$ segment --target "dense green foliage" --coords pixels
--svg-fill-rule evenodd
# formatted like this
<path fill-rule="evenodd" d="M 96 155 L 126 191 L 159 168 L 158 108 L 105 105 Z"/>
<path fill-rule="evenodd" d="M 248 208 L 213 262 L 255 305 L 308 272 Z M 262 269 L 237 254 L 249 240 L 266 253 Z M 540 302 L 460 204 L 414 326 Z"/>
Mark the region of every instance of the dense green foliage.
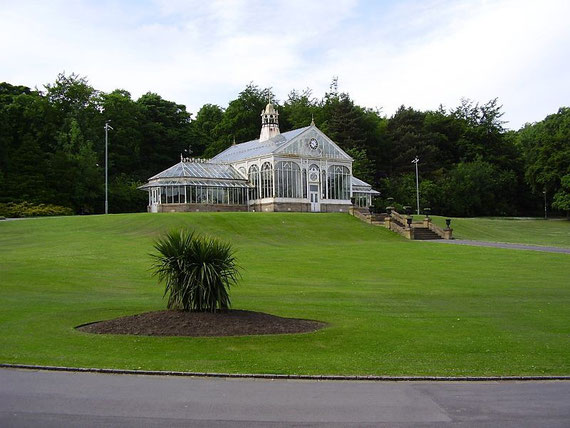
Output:
<path fill-rule="evenodd" d="M 26 202 L 21 203 L 0 203 L 0 216 L 11 218 L 34 217 L 51 216 L 72 215 L 73 213 L 71 208 L 48 204 L 34 204 Z"/>
<path fill-rule="evenodd" d="M 274 213 L 169 213 L 68 217 L 0 222 L 0 264 L 2 295 L 0 302 L 0 362 L 85 367 L 261 373 L 414 375 L 570 375 L 569 255 L 408 241 L 383 228 L 371 226 L 346 214 Z M 268 336 L 179 338 L 87 334 L 73 329 L 80 324 L 163 309 L 162 291 L 149 271 L 149 248 L 165 231 L 187 227 L 201 234 L 222 238 L 235 246 L 244 269 L 239 287 L 232 288 L 232 308 L 327 322 L 329 327 L 313 333 Z M 546 229 L 555 242 L 570 248 L 569 221 L 501 221 L 500 230 L 510 229 L 509 238 L 525 239 L 532 228 L 535 244 Z M 457 232 L 474 236 L 492 229 L 493 219 L 453 219 Z"/>
<path fill-rule="evenodd" d="M 158 239 L 154 246 L 157 253 L 153 255 L 154 261 L 153 270 L 160 281 L 165 283 L 165 295 L 168 295 L 168 308 L 199 312 L 214 312 L 218 310 L 227 310 L 230 306 L 229 290 L 231 286 L 237 284 L 238 276 L 238 271 L 232 246 L 217 239 L 198 236 L 188 230 L 182 229 L 175 231 L 171 231 Z"/>
<path fill-rule="evenodd" d="M 468 216 L 491 215 L 535 215 L 542 212 L 545 193 L 549 210 L 569 211 L 570 141 L 570 109 L 564 107 L 540 122 L 527 125 L 517 132 L 505 130 L 500 104 L 495 99 L 481 105 L 465 99 L 456 108 L 422 111 L 403 106 L 387 119 L 381 111 L 357 106 L 349 95 L 339 91 L 336 79 L 321 99 L 314 97 L 310 89 L 292 91 L 282 103 L 275 99 L 270 88 L 262 89 L 250 83 L 226 108 L 210 104 L 203 105 L 194 117 L 183 106 L 150 92 L 134 101 L 125 89 L 105 93 L 92 88 L 84 77 L 60 74 L 55 83 L 46 85 L 44 91 L 0 83 L 0 202 L 48 203 L 69 207 L 79 213 L 103 212 L 104 202 L 104 122 L 110 120 L 113 127 L 109 142 L 110 204 L 111 213 L 145 210 L 147 195 L 136 188 L 151 176 L 175 163 L 181 154 L 210 157 L 233 144 L 257 138 L 260 130 L 260 113 L 270 97 L 279 109 L 281 132 L 309 125 L 311 120 L 354 158 L 354 174 L 375 186 L 386 197 L 392 197 L 401 205 L 415 205 L 415 179 L 412 158 L 420 157 L 421 205 L 431 207 L 434 213 Z"/>

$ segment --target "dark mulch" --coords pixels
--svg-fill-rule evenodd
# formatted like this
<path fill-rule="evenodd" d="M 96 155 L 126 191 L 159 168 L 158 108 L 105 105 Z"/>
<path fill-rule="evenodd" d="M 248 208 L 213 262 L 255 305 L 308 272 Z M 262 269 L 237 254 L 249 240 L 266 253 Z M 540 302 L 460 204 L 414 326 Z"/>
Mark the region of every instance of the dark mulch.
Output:
<path fill-rule="evenodd" d="M 312 332 L 325 327 L 326 323 L 317 321 L 291 318 L 284 318 L 264 313 L 240 310 L 232 310 L 214 313 L 171 311 L 163 311 L 151 312 L 78 326 L 77 329 L 85 332 L 103 334 L 124 334 L 154 336 L 230 336 L 276 334 Z"/>

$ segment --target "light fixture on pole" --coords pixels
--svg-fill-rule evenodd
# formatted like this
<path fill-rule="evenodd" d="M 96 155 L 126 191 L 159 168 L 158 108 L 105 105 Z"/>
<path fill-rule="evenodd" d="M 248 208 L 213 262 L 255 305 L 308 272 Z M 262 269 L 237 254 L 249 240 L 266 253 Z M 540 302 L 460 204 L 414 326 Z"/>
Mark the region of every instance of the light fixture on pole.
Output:
<path fill-rule="evenodd" d="M 420 212 L 419 193 L 419 187 L 418 168 L 419 158 L 416 156 L 414 160 L 411 162 L 415 164 L 416 182 L 417 203 L 417 213 L 419 216 Z"/>
<path fill-rule="evenodd" d="M 544 219 L 547 220 L 547 204 L 546 193 L 546 189 L 543 190 L 544 200 Z"/>
<path fill-rule="evenodd" d="M 108 131 L 113 129 L 109 124 L 110 120 L 109 120 L 105 122 L 104 130 L 105 128 L 105 214 L 108 214 Z"/>

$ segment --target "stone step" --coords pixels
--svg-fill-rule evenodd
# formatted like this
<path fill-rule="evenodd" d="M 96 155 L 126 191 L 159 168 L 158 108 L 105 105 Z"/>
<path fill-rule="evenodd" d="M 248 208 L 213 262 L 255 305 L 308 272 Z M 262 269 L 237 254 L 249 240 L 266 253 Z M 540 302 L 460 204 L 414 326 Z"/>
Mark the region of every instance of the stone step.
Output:
<path fill-rule="evenodd" d="M 428 229 L 424 228 L 415 228 L 414 231 L 414 240 L 431 240 L 442 239 L 439 235 L 432 231 Z"/>

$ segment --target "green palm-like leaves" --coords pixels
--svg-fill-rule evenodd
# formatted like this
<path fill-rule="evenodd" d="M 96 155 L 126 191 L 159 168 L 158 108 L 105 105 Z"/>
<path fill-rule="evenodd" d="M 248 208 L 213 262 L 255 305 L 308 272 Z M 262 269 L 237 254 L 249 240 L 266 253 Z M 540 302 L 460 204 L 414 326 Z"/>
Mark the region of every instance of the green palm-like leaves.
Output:
<path fill-rule="evenodd" d="M 158 277 L 160 281 L 165 283 L 165 297 L 168 293 L 168 308 L 200 312 L 228 309 L 230 305 L 229 290 L 230 286 L 237 284 L 239 273 L 232 246 L 217 239 L 198 236 L 186 230 L 170 231 L 153 244 L 158 254 L 152 254 L 154 261 L 153 267 L 154 275 Z"/>

